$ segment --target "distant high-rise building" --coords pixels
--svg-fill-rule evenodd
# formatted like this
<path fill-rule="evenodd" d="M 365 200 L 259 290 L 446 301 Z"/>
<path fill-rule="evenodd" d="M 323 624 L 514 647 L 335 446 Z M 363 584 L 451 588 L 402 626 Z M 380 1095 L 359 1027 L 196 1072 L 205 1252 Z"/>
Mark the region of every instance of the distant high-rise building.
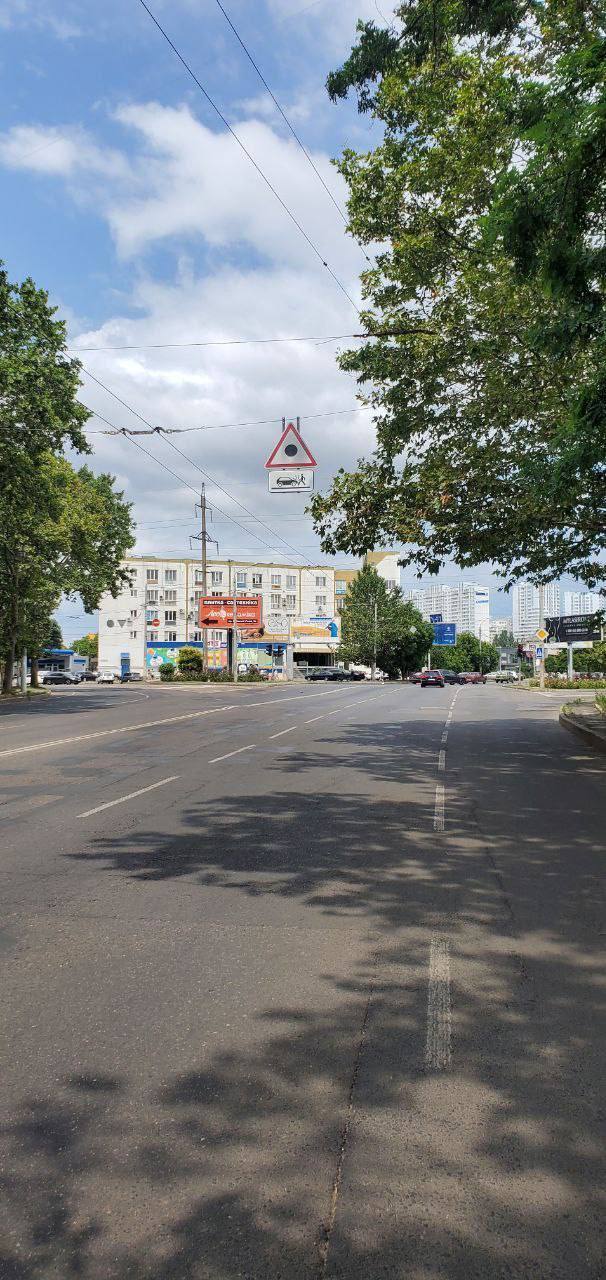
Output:
<path fill-rule="evenodd" d="M 491 641 L 502 632 L 512 633 L 512 618 L 509 614 L 508 616 L 490 618 L 489 625 L 489 636 Z"/>
<path fill-rule="evenodd" d="M 433 614 L 441 614 L 443 622 L 455 623 L 459 632 L 469 632 L 484 640 L 488 641 L 490 624 L 489 615 L 489 588 L 473 582 L 462 581 L 457 584 L 434 583 L 404 590 L 404 598 L 412 601 L 427 621 Z"/>
<path fill-rule="evenodd" d="M 564 615 L 585 614 L 594 614 L 597 610 L 606 608 L 606 596 L 586 590 L 584 591 L 568 591 L 564 592 Z"/>
<path fill-rule="evenodd" d="M 512 589 L 512 630 L 516 640 L 529 640 L 533 638 L 539 625 L 540 618 L 539 609 L 539 590 L 537 586 L 528 582 L 519 582 Z M 560 614 L 560 583 L 548 583 L 544 588 L 544 616 L 556 616 Z"/>

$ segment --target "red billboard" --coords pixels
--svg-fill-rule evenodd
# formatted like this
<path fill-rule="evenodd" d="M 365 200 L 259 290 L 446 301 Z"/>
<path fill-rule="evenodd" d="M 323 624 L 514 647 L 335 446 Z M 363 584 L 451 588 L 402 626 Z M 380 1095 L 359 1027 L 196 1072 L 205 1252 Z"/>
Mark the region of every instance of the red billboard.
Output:
<path fill-rule="evenodd" d="M 204 627 L 210 627 L 218 629 L 229 629 L 233 628 L 234 598 L 222 596 L 204 596 L 199 603 L 199 626 Z M 236 596 L 236 627 L 255 630 L 261 626 L 262 616 L 262 596 Z"/>

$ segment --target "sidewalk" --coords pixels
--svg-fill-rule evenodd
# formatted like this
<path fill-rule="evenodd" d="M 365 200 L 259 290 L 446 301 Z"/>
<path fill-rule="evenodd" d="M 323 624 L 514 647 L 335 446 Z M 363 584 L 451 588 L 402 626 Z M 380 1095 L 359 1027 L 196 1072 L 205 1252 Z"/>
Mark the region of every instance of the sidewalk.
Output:
<path fill-rule="evenodd" d="M 594 702 L 588 702 L 583 704 L 567 704 L 561 709 L 559 718 L 560 722 L 564 727 L 582 737 L 586 744 L 598 751 L 606 752 L 606 718 L 597 709 Z"/>

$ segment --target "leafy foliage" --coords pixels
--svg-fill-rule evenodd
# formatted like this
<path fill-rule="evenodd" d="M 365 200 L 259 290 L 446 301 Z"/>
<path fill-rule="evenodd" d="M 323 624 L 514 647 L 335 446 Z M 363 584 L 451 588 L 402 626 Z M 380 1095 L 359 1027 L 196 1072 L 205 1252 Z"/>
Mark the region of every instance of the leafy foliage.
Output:
<path fill-rule="evenodd" d="M 375 657 L 378 667 L 389 675 L 396 676 L 413 670 L 424 661 L 433 637 L 433 627 L 424 621 L 421 615 L 410 602 L 403 602 L 399 589 L 390 589 L 374 568 L 366 565 L 349 586 L 341 616 L 341 643 L 338 656 L 344 661 L 361 663 L 372 666 Z"/>
<path fill-rule="evenodd" d="M 88 658 L 96 662 L 98 658 L 98 633 L 90 633 L 75 641 L 73 645 L 74 650 L 80 655 Z"/>
<path fill-rule="evenodd" d="M 460 632 L 455 646 L 433 646 L 431 650 L 431 667 L 450 669 L 457 672 L 466 671 L 476 671 L 486 673 L 497 669 L 499 664 L 499 654 L 495 645 L 482 642 L 470 632 Z"/>
<path fill-rule="evenodd" d="M 357 45 L 341 71 L 328 78 L 332 98 L 356 90 L 361 110 L 370 110 L 385 128 L 382 143 L 365 155 L 346 150 L 338 165 L 349 186 L 350 225 L 358 241 L 379 246 L 375 265 L 363 274 L 364 322 L 375 338 L 340 356 L 341 367 L 354 373 L 376 412 L 378 450 L 351 473 L 339 471 L 328 494 L 317 494 L 310 505 L 324 550 L 359 553 L 394 541 L 407 544 L 404 562 L 432 574 L 449 558 L 466 567 L 490 561 L 512 581 L 524 576 L 547 580 L 567 570 L 592 585 L 602 577 L 600 553 L 606 545 L 606 326 L 604 322 L 606 177 L 606 41 L 601 8 L 562 0 L 516 4 L 516 0 L 413 0 L 395 10 L 401 29 L 380 38 L 373 24 L 359 24 Z"/>
<path fill-rule="evenodd" d="M 177 661 L 180 674 L 189 676 L 201 674 L 204 669 L 204 658 L 203 653 L 198 649 L 191 646 L 184 646 L 178 652 Z"/>
<path fill-rule="evenodd" d="M 95 475 L 87 466 L 76 470 L 61 453 L 65 445 L 84 453 L 89 450 L 82 429 L 89 412 L 77 401 L 79 363 L 66 357 L 64 324 L 55 319 L 46 294 L 27 279 L 22 285 L 11 284 L 0 266 L 0 479 L 0 652 L 4 659 L 4 688 L 10 690 L 15 649 L 25 644 L 33 652 L 42 648 L 51 617 L 62 595 L 80 594 L 87 611 L 95 608 L 104 590 L 116 592 L 125 575 L 119 564 L 133 542 L 130 508 L 114 490 L 111 475 Z"/>

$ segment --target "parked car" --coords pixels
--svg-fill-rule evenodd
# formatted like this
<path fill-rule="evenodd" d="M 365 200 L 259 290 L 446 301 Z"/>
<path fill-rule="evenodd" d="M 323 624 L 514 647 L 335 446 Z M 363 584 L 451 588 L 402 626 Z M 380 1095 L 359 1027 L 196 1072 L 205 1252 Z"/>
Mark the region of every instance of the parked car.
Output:
<path fill-rule="evenodd" d="M 72 673 L 67 671 L 45 671 L 40 673 L 39 679 L 41 684 L 48 685 L 59 685 L 66 684 L 71 685 L 79 683 L 79 677 Z"/>
<path fill-rule="evenodd" d="M 454 685 L 458 685 L 465 684 L 465 680 L 463 674 L 450 669 L 441 669 L 441 673 L 445 684 Z"/>
<path fill-rule="evenodd" d="M 326 667 L 327 668 L 319 668 L 308 673 L 305 678 L 309 681 L 323 681 L 328 679 L 330 668 Z"/>
<path fill-rule="evenodd" d="M 422 671 L 418 671 L 412 673 L 408 678 L 409 682 L 415 684 L 421 684 L 425 673 Z"/>
<path fill-rule="evenodd" d="M 85 670 L 80 673 L 80 678 L 82 682 L 95 682 L 97 679 L 97 671 Z"/>
<path fill-rule="evenodd" d="M 329 670 L 326 679 L 329 681 L 351 681 L 353 677 L 351 673 L 340 668 Z"/>
<path fill-rule="evenodd" d="M 348 674 L 352 681 L 365 681 L 365 672 L 361 671 L 350 670 Z"/>
<path fill-rule="evenodd" d="M 510 670 L 501 670 L 496 673 L 494 677 L 496 683 L 513 683 L 517 682 L 519 678 L 517 672 Z"/>
<path fill-rule="evenodd" d="M 133 671 L 126 671 L 121 674 L 120 678 L 120 682 L 123 683 L 139 682 L 143 681 L 143 676 L 141 673 Z"/>
<path fill-rule="evenodd" d="M 463 677 L 464 682 L 470 684 L 486 684 L 486 674 L 474 671 L 472 672 L 461 672 L 459 676 Z"/>
<path fill-rule="evenodd" d="M 431 670 L 423 672 L 421 683 L 421 687 L 434 686 L 443 688 L 445 684 L 444 675 L 441 670 Z"/>
<path fill-rule="evenodd" d="M 115 679 L 115 673 L 111 670 L 100 670 L 97 676 L 97 683 L 104 683 L 113 684 Z"/>

